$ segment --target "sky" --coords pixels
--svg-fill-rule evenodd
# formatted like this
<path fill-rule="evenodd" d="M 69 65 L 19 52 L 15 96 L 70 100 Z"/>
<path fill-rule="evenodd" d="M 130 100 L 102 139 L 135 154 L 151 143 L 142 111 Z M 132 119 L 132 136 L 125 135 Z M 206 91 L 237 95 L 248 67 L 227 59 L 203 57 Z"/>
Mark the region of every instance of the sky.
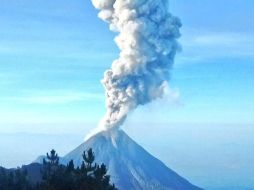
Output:
<path fill-rule="evenodd" d="M 80 142 L 87 132 L 96 127 L 100 119 L 105 112 L 104 99 L 104 90 L 100 82 L 106 69 L 110 67 L 113 60 L 118 57 L 119 51 L 113 41 L 115 34 L 110 32 L 107 24 L 97 18 L 97 13 L 89 0 L 0 0 L 0 131 L 1 141 L 26 146 L 25 140 L 27 134 L 38 134 L 41 146 L 43 138 L 41 134 L 60 135 L 56 145 L 64 154 L 74 144 Z M 181 31 L 182 35 L 180 42 L 183 49 L 177 54 L 170 82 L 172 90 L 170 96 L 133 111 L 124 125 L 125 130 L 151 151 L 183 173 L 187 171 L 180 163 L 166 157 L 160 147 L 148 142 L 156 139 L 152 134 L 156 131 L 163 135 L 173 134 L 177 137 L 189 139 L 196 143 L 195 130 L 205 143 L 204 137 L 212 136 L 209 146 L 215 144 L 221 146 L 216 140 L 219 134 L 234 136 L 234 143 L 245 137 L 251 139 L 249 135 L 254 126 L 254 21 L 254 2 L 250 0 L 171 0 L 169 9 L 172 13 L 180 18 L 183 24 Z M 21 160 L 30 161 L 39 153 L 35 151 L 30 157 L 23 157 L 18 160 L 3 163 L 7 166 L 11 166 L 21 164 Z M 67 134 L 72 134 L 69 146 L 64 148 L 59 145 L 61 140 Z M 182 136 L 185 130 L 184 126 L 195 127 L 193 134 L 188 127 L 188 135 Z M 147 137 L 139 135 L 145 127 L 149 126 Z M 187 172 L 187 176 L 194 180 L 198 173 Z M 166 144 L 179 142 L 169 138 L 162 142 Z M 241 135 L 236 137 L 233 129 L 241 131 Z M 0 154 L 7 151 L 4 147 L 0 149 Z M 50 136 L 46 138 L 52 143 L 54 138 Z M 228 126 L 234 126 L 228 133 Z M 205 150 L 208 146 L 204 146 L 200 151 Z M 183 155 L 178 151 L 179 158 Z M 13 140 L 9 142 L 10 135 Z M 187 147 L 187 141 L 183 141 Z M 47 151 L 41 148 L 41 152 Z M 11 156 L 11 151 L 7 153 Z"/>
<path fill-rule="evenodd" d="M 0 17 L 1 27 L 0 36 L 0 132 L 6 132 L 24 131 L 23 124 L 55 124 L 59 126 L 68 123 L 72 125 L 84 124 L 86 128 L 94 128 L 104 113 L 104 90 L 100 82 L 102 78 L 104 70 L 110 67 L 111 63 L 118 55 L 118 50 L 113 40 L 115 34 L 110 32 L 107 25 L 97 18 L 97 12 L 92 6 L 90 1 L 78 0 L 73 1 L 61 0 L 52 1 L 12 0 L 1 0 Z M 254 15 L 252 8 L 254 3 L 249 0 L 241 1 L 237 0 L 233 2 L 229 0 L 218 1 L 185 0 L 171 1 L 170 11 L 181 19 L 183 24 L 181 43 L 182 51 L 178 53 L 172 74 L 171 81 L 173 100 L 169 102 L 162 111 L 155 110 L 147 114 L 137 113 L 140 117 L 134 116 L 130 118 L 141 122 L 144 116 L 150 120 L 149 114 L 154 114 L 160 118 L 158 122 L 166 122 L 241 123 L 254 123 L 253 115 L 254 111 L 253 63 L 254 57 L 254 23 L 250 20 Z M 149 109 L 153 109 L 151 104 Z M 38 129 L 29 129 L 29 131 Z"/>

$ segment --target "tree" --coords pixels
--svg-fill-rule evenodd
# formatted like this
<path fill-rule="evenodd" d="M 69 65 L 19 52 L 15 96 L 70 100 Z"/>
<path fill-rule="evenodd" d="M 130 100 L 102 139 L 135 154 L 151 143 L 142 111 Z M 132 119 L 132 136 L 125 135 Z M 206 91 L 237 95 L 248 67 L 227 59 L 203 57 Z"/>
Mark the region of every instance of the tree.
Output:
<path fill-rule="evenodd" d="M 85 161 L 86 165 L 86 167 L 89 172 L 94 170 L 96 167 L 96 163 L 93 167 L 92 165 L 95 159 L 94 153 L 91 148 L 86 152 L 85 150 L 83 153 L 83 160 Z"/>
<path fill-rule="evenodd" d="M 23 170 L 19 168 L 20 169 L 15 170 L 14 173 L 14 184 L 15 190 L 26 190 L 31 189 L 31 186 L 28 179 L 28 174 L 26 170 Z"/>
<path fill-rule="evenodd" d="M 39 186 L 40 186 L 40 190 L 56 190 L 60 188 L 61 185 L 62 187 L 62 178 L 61 180 L 63 173 L 63 166 L 60 166 L 59 163 L 59 159 L 58 155 L 54 149 L 53 148 L 50 152 L 50 154 L 48 153 L 46 153 L 46 158 L 43 159 L 43 166 L 41 171 L 42 177 L 42 181 Z"/>
<path fill-rule="evenodd" d="M 73 160 L 70 161 L 66 166 L 59 164 L 59 159 L 58 155 L 55 150 L 51 150 L 49 154 L 48 152 L 45 159 L 43 159 L 43 163 L 41 171 L 42 179 L 37 184 L 32 186 L 29 182 L 28 176 L 26 170 L 19 169 L 9 172 L 6 170 L 0 168 L 0 190 L 117 190 L 114 185 L 110 184 L 110 177 L 107 173 L 107 169 L 105 164 L 97 165 L 99 164 L 94 163 L 95 157 L 92 149 L 88 149 L 88 151 L 84 151 L 83 156 L 83 161 L 81 167 L 75 167 Z"/>
<path fill-rule="evenodd" d="M 17 170 L 13 171 L 8 171 L 2 168 L 0 170 L 0 189 L 3 190 L 32 190 L 32 186 L 30 184 L 28 179 L 27 172 L 26 170 L 23 170 L 19 168 Z"/>
<path fill-rule="evenodd" d="M 4 168 L 0 168 L 0 189 L 6 189 L 7 183 L 8 183 L 7 174 Z"/>
<path fill-rule="evenodd" d="M 75 170 L 73 160 L 71 160 L 67 165 L 67 172 L 73 172 Z"/>
<path fill-rule="evenodd" d="M 46 157 L 47 155 L 46 159 L 43 159 L 43 163 L 46 163 L 51 165 L 51 166 L 60 164 L 59 163 L 59 159 L 58 155 L 54 149 L 53 148 L 50 152 L 50 154 L 46 153 Z"/>
<path fill-rule="evenodd" d="M 94 153 L 91 148 L 86 151 L 84 151 L 83 156 L 83 162 L 81 167 L 81 171 L 85 170 L 83 171 L 87 172 L 83 174 L 87 175 L 87 186 L 89 190 L 116 190 L 115 186 L 110 184 L 110 177 L 111 176 L 107 175 L 107 169 L 105 164 L 101 164 L 100 167 L 97 163 L 93 164 L 95 159 Z M 87 187 L 82 187 L 85 188 Z"/>

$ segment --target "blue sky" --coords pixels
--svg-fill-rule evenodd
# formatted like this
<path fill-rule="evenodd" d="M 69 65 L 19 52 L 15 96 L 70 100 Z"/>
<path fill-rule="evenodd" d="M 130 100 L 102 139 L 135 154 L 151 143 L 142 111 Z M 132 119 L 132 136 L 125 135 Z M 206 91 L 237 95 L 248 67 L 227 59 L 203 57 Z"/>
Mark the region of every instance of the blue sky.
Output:
<path fill-rule="evenodd" d="M 39 131 L 36 127 L 23 127 L 36 124 L 44 126 L 44 131 L 53 130 L 46 126 L 53 123 L 59 127 L 67 123 L 83 131 L 94 127 L 104 113 L 104 91 L 100 83 L 104 70 L 110 66 L 113 59 L 117 57 L 119 51 L 113 41 L 114 35 L 108 31 L 108 26 L 96 17 L 97 12 L 93 8 L 90 1 L 77 0 L 73 1 L 61 0 L 52 1 L 32 0 L 1 0 L 0 15 L 1 30 L 0 47 L 0 132 L 33 131 Z M 176 91 L 172 94 L 176 100 L 165 102 L 161 101 L 139 109 L 131 115 L 130 120 L 140 122 L 145 118 L 154 122 L 169 123 L 194 123 L 254 123 L 254 89 L 253 85 L 254 77 L 254 23 L 250 21 L 254 14 L 252 8 L 254 4 L 251 0 L 239 1 L 221 0 L 214 1 L 202 0 L 180 0 L 171 2 L 170 11 L 181 18 L 183 24 L 181 41 L 182 51 L 177 56 L 175 65 L 172 75 L 171 86 Z M 142 109 L 150 109 L 149 113 L 143 113 Z M 82 123 L 84 127 L 77 127 Z M 157 118 L 156 122 L 151 115 Z M 164 104 L 162 108 L 159 104 Z"/>
<path fill-rule="evenodd" d="M 235 182 L 253 187 L 254 182 L 251 178 L 254 174 L 253 161 L 254 155 L 250 154 L 254 144 L 254 84 L 254 21 L 253 0 L 171 0 L 170 7 L 171 12 L 181 18 L 183 24 L 181 41 L 182 51 L 178 53 L 172 74 L 170 85 L 173 90 L 170 97 L 139 108 L 130 115 L 124 127 L 132 137 L 152 153 L 192 181 L 205 187 L 219 185 L 222 180 L 226 185 Z M 0 157 L 0 165 L 11 167 L 31 162 L 36 156 L 49 150 L 52 146 L 58 150 L 61 155 L 66 153 L 80 142 L 88 131 L 96 126 L 105 111 L 104 104 L 104 90 L 100 83 L 104 70 L 110 67 L 111 63 L 118 55 L 118 50 L 113 41 L 114 35 L 108 30 L 108 26 L 96 17 L 97 13 L 92 6 L 90 1 L 84 0 L 0 0 L 0 140 L 0 155 L 7 155 L 7 161 Z M 63 138 L 69 146 L 62 146 Z M 12 150 L 14 143 L 17 148 Z M 146 129 L 146 135 L 141 135 Z"/>

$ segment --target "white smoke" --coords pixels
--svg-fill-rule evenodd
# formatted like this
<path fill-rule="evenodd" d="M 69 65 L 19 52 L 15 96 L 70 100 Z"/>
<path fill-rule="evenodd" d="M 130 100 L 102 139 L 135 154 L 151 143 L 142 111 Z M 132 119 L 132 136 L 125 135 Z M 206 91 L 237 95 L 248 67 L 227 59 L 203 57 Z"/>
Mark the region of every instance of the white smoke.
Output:
<path fill-rule="evenodd" d="M 179 28 L 181 27 L 181 23 L 179 19 L 173 16 L 168 12 L 169 4 L 168 0 L 92 0 L 94 6 L 101 11 L 98 16 L 103 20 L 109 23 L 111 30 L 118 33 L 115 40 L 120 50 L 119 58 L 114 61 L 111 68 L 105 72 L 102 82 L 106 91 L 106 107 L 107 111 L 100 124 L 98 131 L 111 129 L 120 127 L 125 120 L 129 112 L 133 110 L 139 105 L 143 105 L 163 96 L 165 87 L 167 87 L 171 68 L 173 64 L 175 55 L 179 47 L 177 40 L 180 36 Z"/>

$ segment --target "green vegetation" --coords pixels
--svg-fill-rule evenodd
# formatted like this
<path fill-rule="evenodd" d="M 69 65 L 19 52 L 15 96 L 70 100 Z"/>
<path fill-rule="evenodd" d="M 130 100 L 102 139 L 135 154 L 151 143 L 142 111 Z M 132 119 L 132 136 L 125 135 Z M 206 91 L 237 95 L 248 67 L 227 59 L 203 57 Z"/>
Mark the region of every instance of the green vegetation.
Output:
<path fill-rule="evenodd" d="M 110 177 L 107 173 L 107 167 L 103 164 L 99 165 L 94 163 L 95 157 L 92 149 L 87 150 L 89 151 L 84 151 L 83 156 L 83 161 L 81 167 L 75 167 L 72 159 L 66 166 L 59 164 L 59 158 L 55 150 L 52 150 L 46 157 L 43 161 L 41 172 L 41 180 L 35 184 L 31 183 L 26 171 L 19 169 L 12 171 L 8 171 L 4 169 L 0 169 L 0 189 L 3 190 L 117 190 L 115 186 L 110 183 Z"/>

